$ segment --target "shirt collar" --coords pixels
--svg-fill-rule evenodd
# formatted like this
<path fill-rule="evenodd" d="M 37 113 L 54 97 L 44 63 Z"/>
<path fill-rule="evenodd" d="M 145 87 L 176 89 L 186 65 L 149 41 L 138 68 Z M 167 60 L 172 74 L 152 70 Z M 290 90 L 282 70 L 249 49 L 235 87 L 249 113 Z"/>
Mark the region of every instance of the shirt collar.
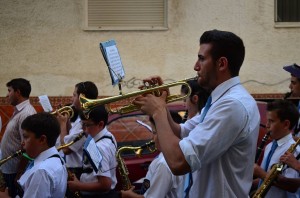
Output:
<path fill-rule="evenodd" d="M 94 141 L 97 141 L 98 140 L 105 135 L 108 131 L 106 127 L 104 127 L 97 135 L 93 137 Z"/>
<path fill-rule="evenodd" d="M 277 141 L 278 146 L 280 146 L 286 143 L 291 139 L 293 138 L 291 133 L 289 133 L 289 134 L 278 140 Z"/>
<path fill-rule="evenodd" d="M 15 109 L 19 112 L 26 106 L 29 104 L 30 104 L 30 103 L 29 99 L 28 99 L 24 101 L 15 106 Z"/>
<path fill-rule="evenodd" d="M 36 159 L 35 157 L 34 164 L 40 163 L 39 162 L 43 161 L 48 158 L 55 154 L 58 154 L 57 149 L 54 147 L 52 147 L 40 153 Z"/>
<path fill-rule="evenodd" d="M 228 80 L 224 82 L 219 85 L 213 90 L 211 94 L 212 98 L 212 102 L 210 103 L 214 103 L 216 101 L 223 95 L 231 88 L 236 85 L 240 84 L 240 79 L 237 75 L 236 77 L 231 78 Z"/>

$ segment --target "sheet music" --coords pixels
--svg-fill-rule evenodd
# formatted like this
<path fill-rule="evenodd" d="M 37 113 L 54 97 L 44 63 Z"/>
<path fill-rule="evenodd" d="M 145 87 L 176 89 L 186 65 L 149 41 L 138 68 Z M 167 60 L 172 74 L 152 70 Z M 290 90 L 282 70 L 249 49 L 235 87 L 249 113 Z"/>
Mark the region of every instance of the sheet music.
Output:
<path fill-rule="evenodd" d="M 90 163 L 94 163 L 94 169 L 96 166 L 97 170 L 100 166 L 100 162 L 101 162 L 103 157 L 102 156 L 93 138 L 91 138 L 86 148 L 86 150 L 88 153 L 90 157 L 90 159 L 93 161 Z M 96 172 L 99 170 L 95 171 Z"/>
<path fill-rule="evenodd" d="M 107 58 L 108 58 L 109 66 L 113 72 L 112 71 L 114 81 L 118 81 L 120 77 L 121 79 L 123 78 L 125 74 L 123 68 L 120 56 L 119 55 L 116 45 L 114 45 L 106 48 Z"/>
<path fill-rule="evenodd" d="M 110 41 L 102 42 L 100 44 L 100 49 L 107 65 L 109 70 L 110 75 L 112 80 L 112 84 L 115 85 L 119 83 L 125 76 L 125 73 L 121 60 L 116 44 L 117 43 L 113 40 L 108 40 Z"/>
<path fill-rule="evenodd" d="M 40 96 L 39 97 L 39 101 L 42 107 L 45 112 L 52 112 L 53 110 L 53 109 L 49 100 L 48 96 L 46 95 L 42 95 Z"/>
<path fill-rule="evenodd" d="M 136 120 L 136 122 L 143 126 L 147 129 L 152 133 L 153 133 L 152 127 L 140 120 Z"/>

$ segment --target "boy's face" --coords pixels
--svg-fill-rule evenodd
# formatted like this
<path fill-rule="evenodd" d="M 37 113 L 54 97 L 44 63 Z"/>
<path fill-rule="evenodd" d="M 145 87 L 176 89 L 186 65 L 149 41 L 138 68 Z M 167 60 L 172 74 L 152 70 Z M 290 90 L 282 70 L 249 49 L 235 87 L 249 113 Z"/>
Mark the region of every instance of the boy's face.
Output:
<path fill-rule="evenodd" d="M 99 123 L 98 124 L 93 122 L 94 121 L 87 119 L 89 120 L 84 120 L 80 121 L 82 122 L 82 127 L 83 131 L 92 136 L 93 137 L 95 136 L 103 129 L 104 125 L 102 121 Z"/>
<path fill-rule="evenodd" d="M 268 130 L 268 131 L 272 132 L 270 134 L 273 139 L 277 140 L 285 136 L 289 133 L 290 133 L 289 128 L 289 121 L 286 120 L 282 121 L 279 118 L 277 114 L 277 111 L 268 111 L 267 114 L 267 124 L 266 126 Z"/>
<path fill-rule="evenodd" d="M 291 89 L 292 95 L 290 96 L 296 97 L 300 97 L 300 82 L 298 78 L 293 76 L 291 76 L 291 79 L 289 87 Z"/>
<path fill-rule="evenodd" d="M 36 138 L 35 134 L 30 131 L 24 130 L 23 131 L 23 139 L 22 146 L 25 150 L 29 157 L 34 158 L 35 158 L 39 155 L 41 146 L 41 138 Z"/>

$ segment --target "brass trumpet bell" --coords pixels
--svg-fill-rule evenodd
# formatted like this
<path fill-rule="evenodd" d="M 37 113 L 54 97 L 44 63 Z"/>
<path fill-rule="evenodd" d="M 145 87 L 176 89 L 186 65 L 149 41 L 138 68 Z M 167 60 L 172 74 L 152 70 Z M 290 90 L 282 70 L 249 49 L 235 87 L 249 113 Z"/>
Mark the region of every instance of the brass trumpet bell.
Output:
<path fill-rule="evenodd" d="M 51 112 L 52 115 L 56 115 L 58 113 L 62 114 L 66 114 L 69 118 L 72 118 L 74 116 L 74 112 L 71 106 L 65 106 L 61 108 L 56 110 L 57 111 Z"/>
<path fill-rule="evenodd" d="M 161 91 L 167 89 L 171 87 L 180 86 L 187 86 L 188 88 L 188 93 L 185 95 L 168 95 L 166 101 L 168 103 L 170 103 L 176 101 L 182 100 L 190 96 L 191 92 L 191 88 L 187 82 L 187 81 L 197 78 L 196 77 L 177 81 L 172 83 L 164 84 L 159 86 L 147 87 L 141 90 L 125 94 L 99 99 L 89 99 L 80 94 L 79 98 L 83 112 L 87 118 L 92 109 L 100 105 L 105 105 L 106 109 L 108 113 L 117 114 L 124 114 L 129 113 L 140 110 L 140 107 L 137 106 L 131 103 L 132 104 L 125 105 L 121 107 L 115 108 L 111 108 L 109 104 L 115 102 L 130 98 L 135 97 L 146 94 L 152 94 L 158 96 L 160 96 L 162 92 Z"/>

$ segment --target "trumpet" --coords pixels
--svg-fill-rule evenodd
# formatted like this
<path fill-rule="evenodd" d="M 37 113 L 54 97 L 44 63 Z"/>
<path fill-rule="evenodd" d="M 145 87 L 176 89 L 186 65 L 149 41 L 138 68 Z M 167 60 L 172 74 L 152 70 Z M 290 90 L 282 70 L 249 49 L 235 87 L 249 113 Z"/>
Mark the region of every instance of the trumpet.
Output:
<path fill-rule="evenodd" d="M 190 80 L 196 79 L 198 77 L 192 77 L 194 78 L 190 78 L 178 81 L 171 83 L 165 84 L 158 86 L 145 86 L 145 88 L 141 90 L 125 94 L 119 94 L 121 95 L 100 99 L 89 99 L 80 94 L 79 99 L 84 115 L 88 118 L 89 113 L 96 107 L 104 104 L 108 113 L 117 114 L 124 114 L 129 113 L 140 110 L 140 108 L 132 103 L 128 105 L 125 105 L 121 107 L 113 109 L 108 105 L 111 103 L 130 98 L 145 94 L 152 94 L 156 96 L 160 96 L 161 94 L 161 90 L 165 90 L 171 87 L 180 86 L 187 86 L 189 92 L 185 95 L 168 95 L 166 100 L 167 104 L 175 101 L 182 100 L 190 96 L 191 92 L 191 88 L 187 82 Z"/>
<path fill-rule="evenodd" d="M 74 115 L 74 109 L 73 111 L 72 106 L 65 106 L 61 108 L 60 108 L 53 112 L 51 112 L 52 115 L 56 115 L 58 113 L 62 114 L 66 114 L 69 118 L 72 118 Z"/>

